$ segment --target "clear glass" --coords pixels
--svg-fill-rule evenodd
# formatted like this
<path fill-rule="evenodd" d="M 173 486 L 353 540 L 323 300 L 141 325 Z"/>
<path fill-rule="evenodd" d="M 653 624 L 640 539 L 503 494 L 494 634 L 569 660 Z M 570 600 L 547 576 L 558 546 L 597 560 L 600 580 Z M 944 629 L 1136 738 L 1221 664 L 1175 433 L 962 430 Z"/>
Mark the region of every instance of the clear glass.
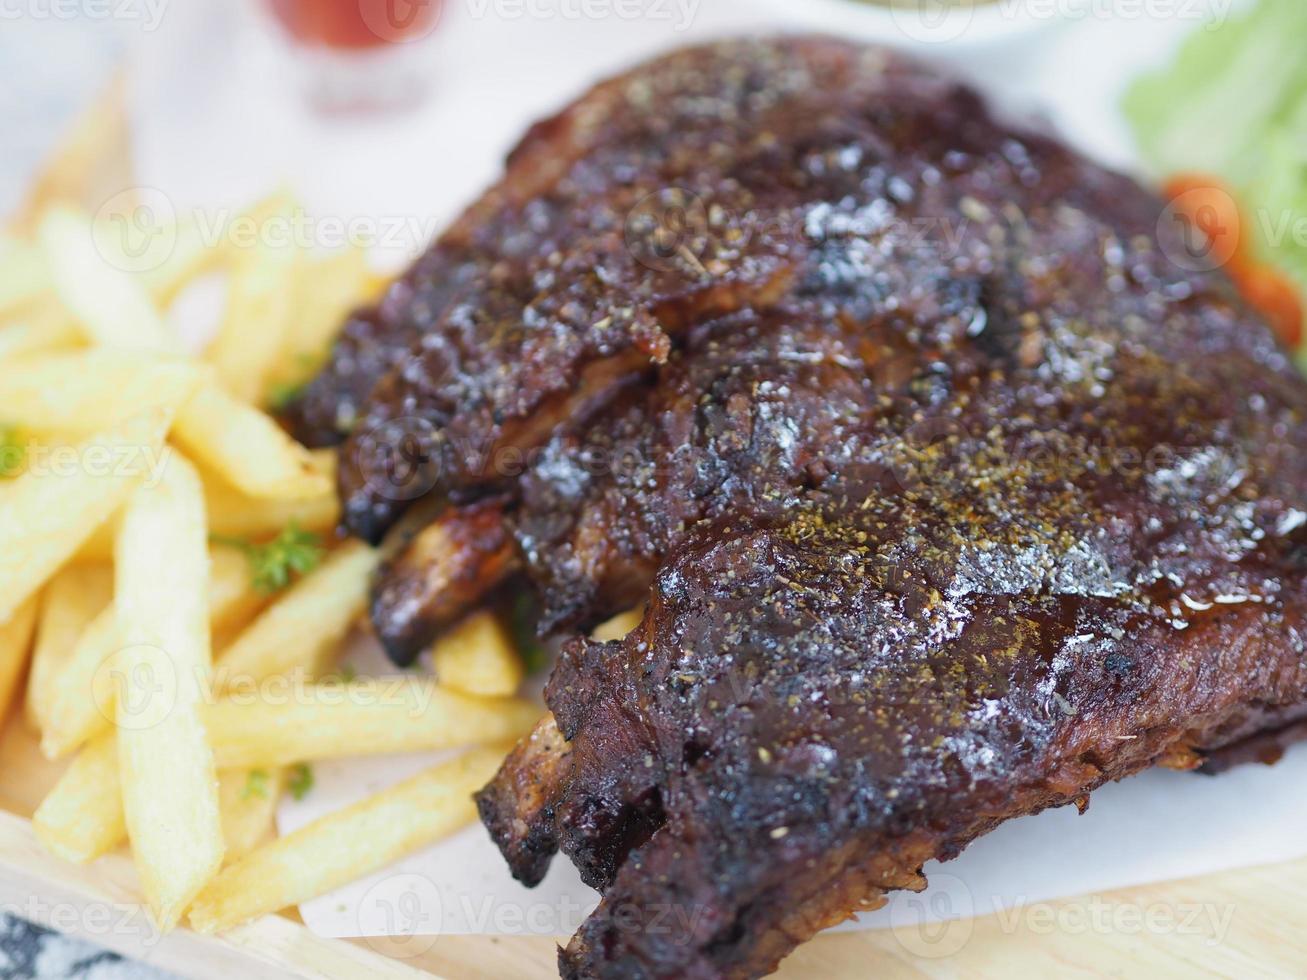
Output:
<path fill-rule="evenodd" d="M 411 107 L 421 102 L 429 90 L 433 71 L 431 39 L 441 20 L 443 0 L 267 0 L 268 9 L 286 37 L 305 96 L 312 107 L 328 114 L 370 114 Z"/>

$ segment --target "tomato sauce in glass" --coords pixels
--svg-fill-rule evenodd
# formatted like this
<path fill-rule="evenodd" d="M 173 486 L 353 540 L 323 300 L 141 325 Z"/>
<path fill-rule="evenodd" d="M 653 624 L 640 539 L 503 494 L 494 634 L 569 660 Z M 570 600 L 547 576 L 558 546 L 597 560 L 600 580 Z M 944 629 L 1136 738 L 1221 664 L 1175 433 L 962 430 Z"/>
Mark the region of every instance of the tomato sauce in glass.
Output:
<path fill-rule="evenodd" d="M 272 12 L 288 32 L 301 44 L 349 50 L 373 48 L 388 44 L 419 40 L 431 33 L 439 21 L 443 0 L 269 0 Z"/>

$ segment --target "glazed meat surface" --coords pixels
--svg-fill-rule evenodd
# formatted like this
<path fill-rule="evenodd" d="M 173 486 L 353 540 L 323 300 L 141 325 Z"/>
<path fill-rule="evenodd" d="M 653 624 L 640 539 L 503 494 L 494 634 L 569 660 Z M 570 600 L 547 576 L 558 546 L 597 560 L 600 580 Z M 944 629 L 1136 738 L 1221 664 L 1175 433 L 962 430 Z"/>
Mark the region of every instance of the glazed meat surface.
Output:
<path fill-rule="evenodd" d="M 764 975 L 797 943 L 898 888 L 921 888 L 924 861 L 949 857 L 1006 818 L 1084 800 L 1095 787 L 1157 764 L 1189 769 L 1273 756 L 1307 721 L 1307 384 L 1224 278 L 1166 239 L 1162 204 L 1130 180 L 1097 167 L 1052 139 L 997 122 L 974 93 L 898 56 L 820 38 L 723 44 L 677 53 L 603 85 L 527 137 L 499 185 L 344 340 L 298 416 L 329 440 L 350 429 L 341 486 L 353 529 L 375 538 L 417 497 L 446 495 L 479 521 L 496 512 L 544 601 L 546 628 L 582 627 L 632 604 L 644 604 L 643 623 L 621 642 L 570 641 L 545 693 L 551 714 L 478 798 L 483 817 L 518 878 L 534 884 L 560 848 L 604 900 L 559 959 L 565 977 L 708 978 Z M 400 423 L 410 471 L 388 494 L 384 474 Z M 416 593 L 382 586 L 378 628 Z M 498 528 L 488 553 L 508 567 Z"/>

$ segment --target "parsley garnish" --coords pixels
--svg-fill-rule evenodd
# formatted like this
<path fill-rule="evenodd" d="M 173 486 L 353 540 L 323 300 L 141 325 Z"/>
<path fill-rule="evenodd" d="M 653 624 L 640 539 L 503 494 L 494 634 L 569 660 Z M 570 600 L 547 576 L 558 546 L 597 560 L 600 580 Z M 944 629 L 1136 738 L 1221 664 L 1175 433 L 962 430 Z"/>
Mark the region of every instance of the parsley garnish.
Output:
<path fill-rule="evenodd" d="M 17 476 L 22 471 L 26 453 L 16 429 L 9 427 L 0 427 L 0 478 L 11 478 Z"/>
<path fill-rule="evenodd" d="M 291 383 L 272 384 L 269 389 L 267 399 L 268 407 L 275 413 L 282 413 L 295 401 L 300 397 L 306 386 L 305 382 Z"/>
<path fill-rule="evenodd" d="M 267 406 L 275 413 L 283 412 L 302 395 L 325 356 L 317 356 L 307 353 L 302 353 L 295 358 L 303 373 L 299 381 L 284 381 L 270 385 L 267 392 Z"/>
<path fill-rule="evenodd" d="M 322 560 L 324 549 L 318 535 L 303 530 L 292 523 L 274 539 L 260 545 L 246 540 L 214 536 L 211 540 L 239 548 L 245 553 L 251 569 L 255 590 L 267 594 L 274 593 L 289 585 L 294 575 L 302 575 L 314 569 Z"/>
<path fill-rule="evenodd" d="M 240 798 L 246 801 L 256 798 L 265 800 L 268 796 L 270 777 L 267 771 L 260 769 L 254 769 L 247 774 L 247 781 Z"/>
<path fill-rule="evenodd" d="M 311 767 L 303 762 L 291 768 L 287 783 L 287 789 L 295 800 L 300 801 L 310 792 L 314 784 L 314 776 Z"/>
<path fill-rule="evenodd" d="M 530 592 L 524 591 L 518 593 L 513 602 L 509 617 L 510 632 L 528 673 L 534 674 L 547 670 L 551 661 L 550 653 L 539 640 L 537 628 L 539 612 L 535 599 Z"/>
<path fill-rule="evenodd" d="M 341 665 L 336 676 L 338 676 L 341 682 L 347 684 L 357 679 L 358 675 L 357 669 L 352 665 L 347 663 Z"/>

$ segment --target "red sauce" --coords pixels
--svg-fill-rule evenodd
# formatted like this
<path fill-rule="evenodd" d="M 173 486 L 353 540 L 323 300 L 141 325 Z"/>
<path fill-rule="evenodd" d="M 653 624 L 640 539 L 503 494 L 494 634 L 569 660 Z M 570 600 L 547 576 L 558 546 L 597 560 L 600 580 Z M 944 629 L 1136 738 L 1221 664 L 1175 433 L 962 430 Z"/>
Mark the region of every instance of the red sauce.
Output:
<path fill-rule="evenodd" d="M 417 40 L 431 33 L 439 21 L 443 0 L 269 0 L 272 12 L 291 35 L 304 44 L 345 49 L 367 49 L 387 44 Z"/>

